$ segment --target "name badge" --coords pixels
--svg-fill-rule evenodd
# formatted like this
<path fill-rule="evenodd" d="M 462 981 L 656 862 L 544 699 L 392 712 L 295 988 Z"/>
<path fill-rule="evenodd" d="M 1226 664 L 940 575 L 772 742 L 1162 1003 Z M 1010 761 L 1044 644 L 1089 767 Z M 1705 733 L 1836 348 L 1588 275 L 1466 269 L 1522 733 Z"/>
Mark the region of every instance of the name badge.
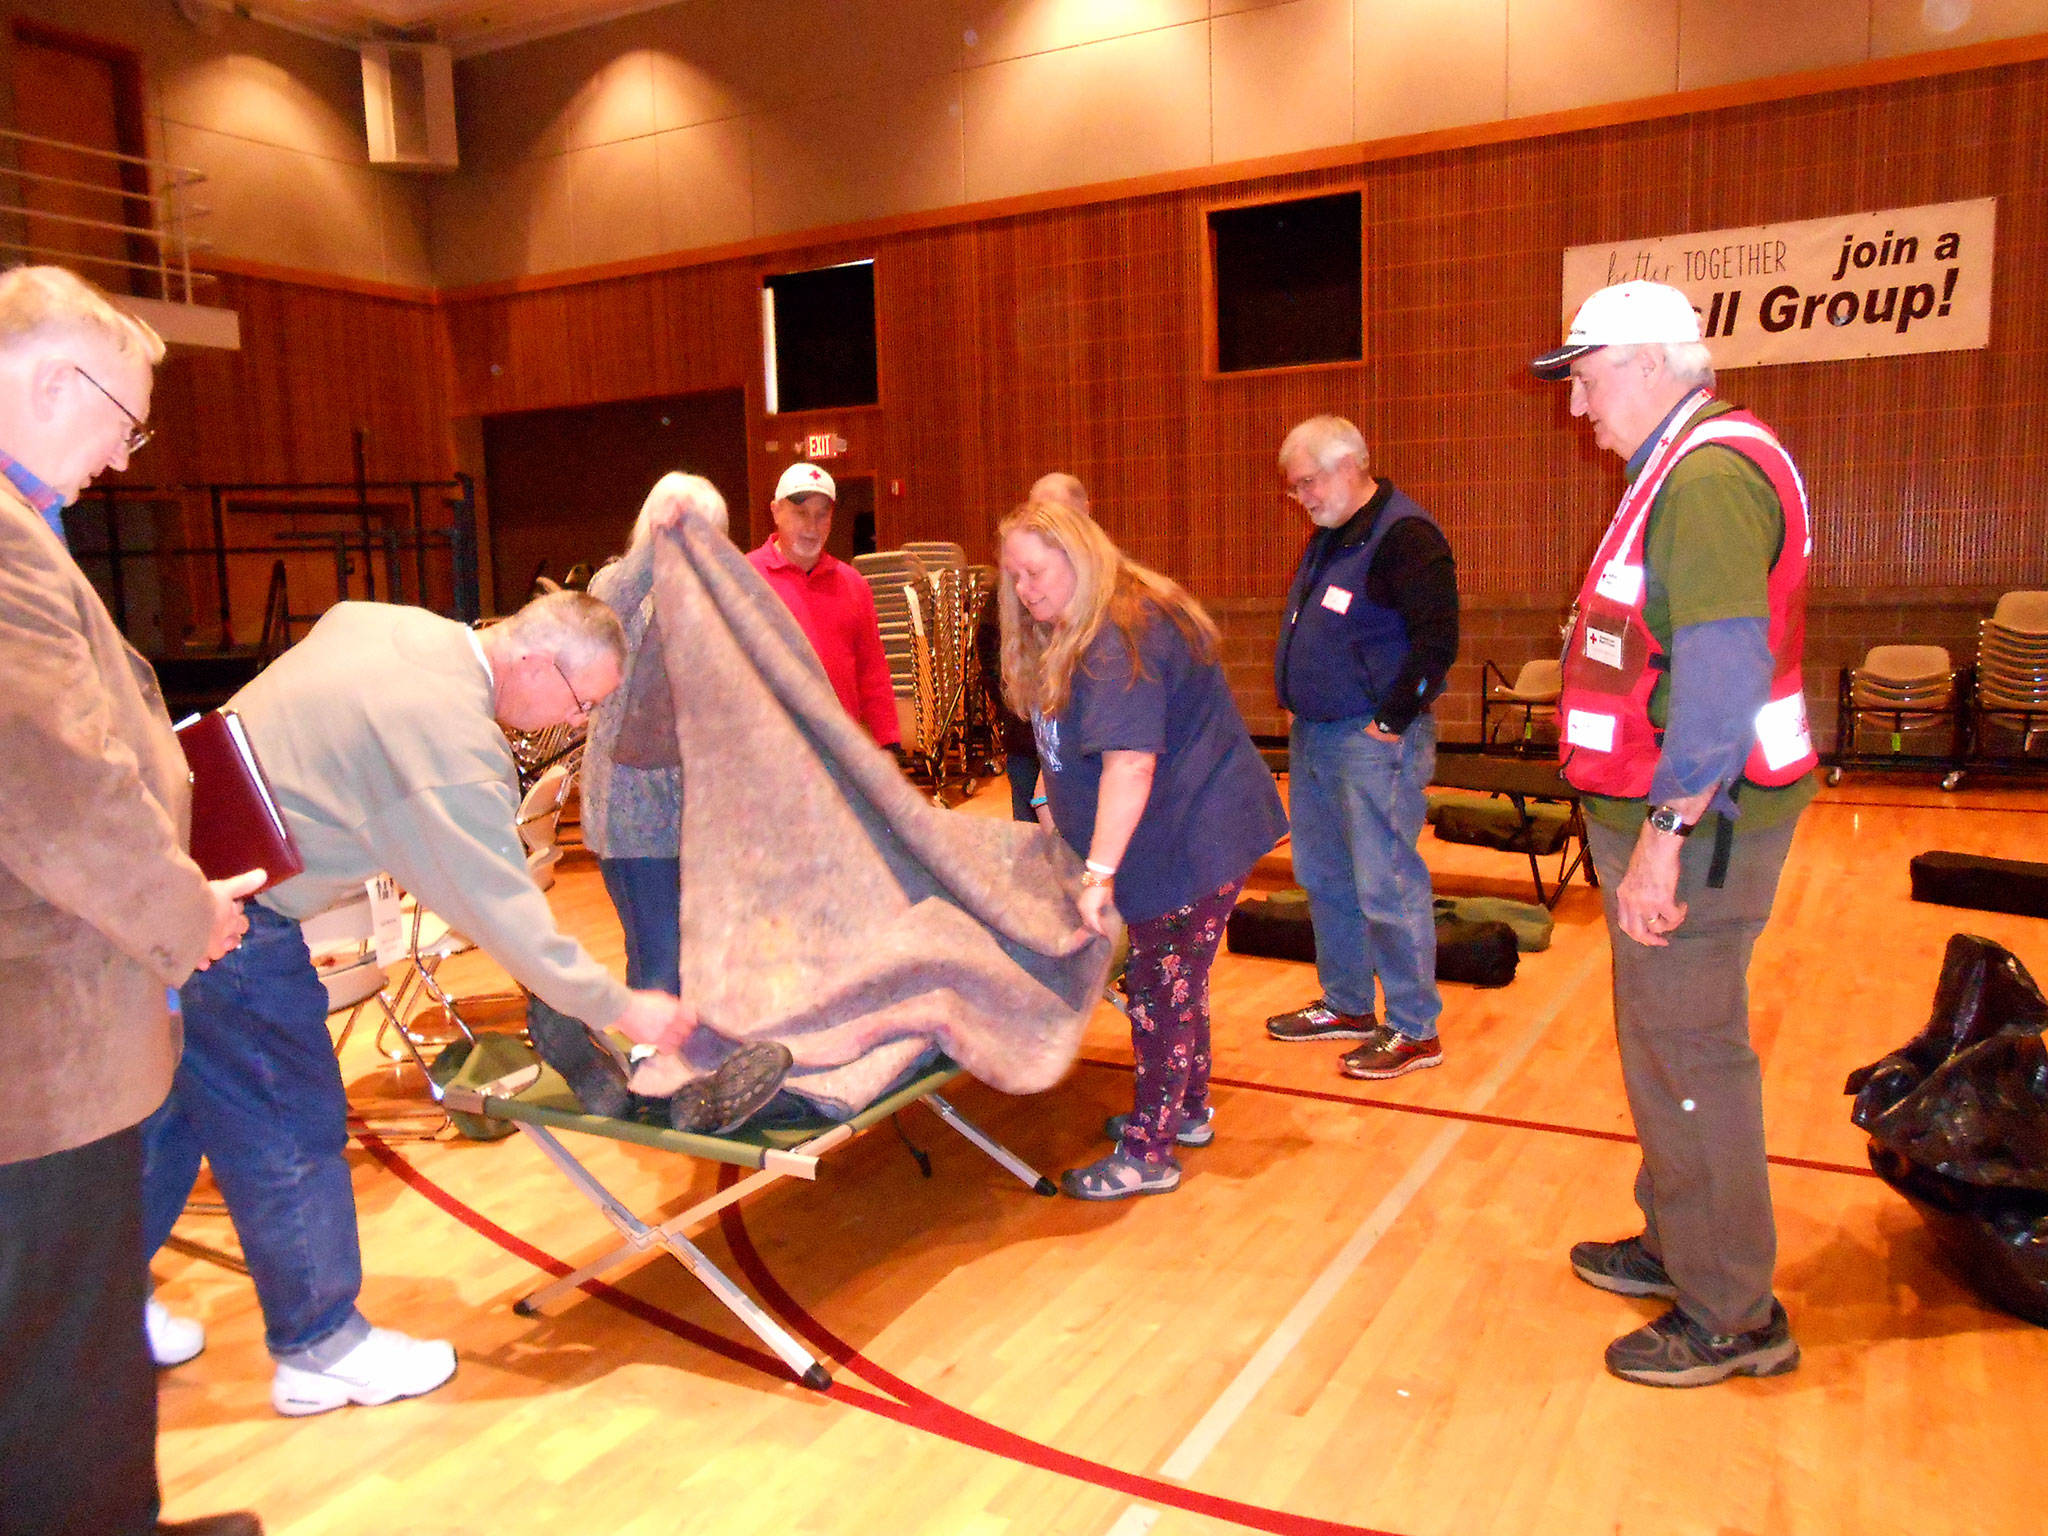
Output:
<path fill-rule="evenodd" d="M 1778 771 L 1805 756 L 1812 750 L 1810 732 L 1803 694 L 1795 693 L 1768 703 L 1759 710 L 1755 718 L 1756 736 L 1767 766 L 1773 771 Z"/>
<path fill-rule="evenodd" d="M 409 947 L 403 928 L 402 906 L 396 883 L 388 873 L 381 873 L 367 880 L 366 887 L 371 907 L 376 963 L 381 967 L 388 967 L 407 955 Z"/>
<path fill-rule="evenodd" d="M 1644 569 L 1639 565 L 1609 563 L 1602 571 L 1596 582 L 1596 590 L 1600 595 L 1625 606 L 1634 607 L 1640 600 L 1644 587 Z"/>
<path fill-rule="evenodd" d="M 1610 752 L 1614 749 L 1617 721 L 1614 716 L 1574 709 L 1567 711 L 1566 736 L 1570 745 L 1592 751 Z"/>
<path fill-rule="evenodd" d="M 1347 614 L 1353 599 L 1353 594 L 1347 590 L 1333 584 L 1326 588 L 1321 599 L 1321 605 L 1340 615 Z"/>
<path fill-rule="evenodd" d="M 1617 633 L 1611 633 L 1588 624 L 1585 629 L 1585 654 L 1589 660 L 1619 670 L 1623 663 L 1623 637 Z"/>

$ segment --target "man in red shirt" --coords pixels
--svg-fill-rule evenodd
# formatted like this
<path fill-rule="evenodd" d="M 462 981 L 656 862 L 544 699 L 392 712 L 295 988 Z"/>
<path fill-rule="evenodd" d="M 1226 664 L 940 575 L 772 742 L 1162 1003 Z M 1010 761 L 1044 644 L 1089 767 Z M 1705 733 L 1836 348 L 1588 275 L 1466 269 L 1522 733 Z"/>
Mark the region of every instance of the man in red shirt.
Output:
<path fill-rule="evenodd" d="M 782 473 L 771 509 L 777 530 L 747 557 L 789 608 L 814 649 L 839 700 L 881 746 L 896 746 L 900 736 L 892 678 L 882 649 L 874 600 L 865 580 L 848 565 L 825 551 L 837 495 L 832 477 L 814 464 L 796 463 Z"/>

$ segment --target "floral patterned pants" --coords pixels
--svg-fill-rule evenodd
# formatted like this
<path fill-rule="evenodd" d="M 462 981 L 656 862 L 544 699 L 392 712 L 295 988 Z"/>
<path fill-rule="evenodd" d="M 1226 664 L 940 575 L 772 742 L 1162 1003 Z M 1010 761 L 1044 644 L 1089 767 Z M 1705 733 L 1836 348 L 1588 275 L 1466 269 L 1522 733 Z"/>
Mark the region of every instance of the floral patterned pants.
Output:
<path fill-rule="evenodd" d="M 1210 1065 L 1209 973 L 1243 882 L 1241 878 L 1194 902 L 1146 922 L 1129 925 L 1130 949 L 1125 978 L 1136 1068 L 1134 1105 L 1119 1147 L 1123 1155 L 1153 1164 L 1173 1157 L 1176 1132 L 1183 1119 L 1200 1119 L 1206 1111 Z"/>

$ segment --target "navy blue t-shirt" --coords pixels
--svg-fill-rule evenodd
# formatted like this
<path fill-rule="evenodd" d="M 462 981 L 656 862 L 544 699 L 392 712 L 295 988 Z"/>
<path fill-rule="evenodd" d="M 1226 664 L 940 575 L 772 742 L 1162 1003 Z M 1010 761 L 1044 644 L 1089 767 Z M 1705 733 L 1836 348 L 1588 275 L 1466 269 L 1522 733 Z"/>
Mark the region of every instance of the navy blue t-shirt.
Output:
<path fill-rule="evenodd" d="M 1061 836 L 1085 859 L 1093 835 L 1104 752 L 1122 750 L 1152 754 L 1157 760 L 1149 798 L 1118 869 L 1114 890 L 1116 907 L 1128 922 L 1148 922 L 1241 878 L 1286 832 L 1287 820 L 1273 779 L 1253 745 L 1218 663 L 1199 663 L 1176 624 L 1155 609 L 1140 641 L 1141 674 L 1133 681 L 1127 644 L 1114 622 L 1106 625 L 1075 668 L 1067 704 L 1057 716 L 1034 714 L 1033 724 L 1050 810 Z"/>

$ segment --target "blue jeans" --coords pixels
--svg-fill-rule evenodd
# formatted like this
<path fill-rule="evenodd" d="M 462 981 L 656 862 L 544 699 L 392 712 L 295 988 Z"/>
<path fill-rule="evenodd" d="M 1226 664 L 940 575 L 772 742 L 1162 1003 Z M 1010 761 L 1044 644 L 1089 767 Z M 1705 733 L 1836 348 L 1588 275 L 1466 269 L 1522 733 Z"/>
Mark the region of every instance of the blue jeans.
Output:
<path fill-rule="evenodd" d="M 1396 744 L 1367 735 L 1365 718 L 1334 722 L 1295 720 L 1290 739 L 1289 779 L 1294 871 L 1310 900 L 1319 975 L 1326 1007 L 1343 1014 L 1365 1015 L 1373 1012 L 1375 975 L 1384 996 L 1386 1024 L 1411 1039 L 1434 1038 L 1442 1005 L 1435 979 L 1435 929 L 1430 876 L 1416 846 L 1426 816 L 1426 788 L 1436 763 L 1436 726 L 1427 712 L 1415 720 Z"/>
<path fill-rule="evenodd" d="M 638 990 L 651 990 L 680 994 L 680 858 L 638 857 L 599 859 L 602 880 L 621 921 L 625 943 L 628 987 Z"/>
<path fill-rule="evenodd" d="M 360 1249 L 346 1147 L 346 1096 L 326 1024 L 328 1001 L 298 924 L 252 902 L 246 908 L 250 929 L 238 949 L 190 979 L 180 992 L 186 1039 L 169 1098 L 143 1125 L 144 1248 L 152 1256 L 170 1233 L 192 1189 L 202 1154 L 207 1158 L 235 1226 L 265 1319 L 267 1347 L 278 1362 L 318 1371 L 332 1365 L 366 1336 L 370 1326 L 355 1307 L 361 1284 Z"/>

